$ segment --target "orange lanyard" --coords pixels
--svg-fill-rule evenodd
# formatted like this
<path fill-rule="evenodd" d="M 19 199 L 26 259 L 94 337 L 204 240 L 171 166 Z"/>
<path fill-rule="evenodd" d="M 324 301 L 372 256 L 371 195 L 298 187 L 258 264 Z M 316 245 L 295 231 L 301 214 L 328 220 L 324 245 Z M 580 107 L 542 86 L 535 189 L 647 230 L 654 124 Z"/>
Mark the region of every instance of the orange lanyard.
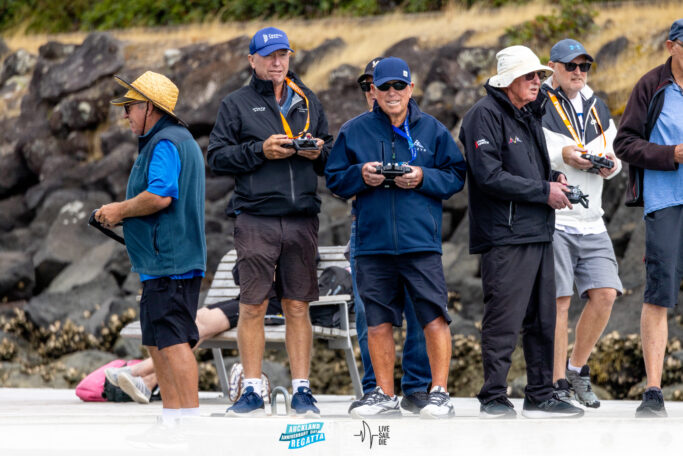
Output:
<path fill-rule="evenodd" d="M 569 120 L 557 97 L 553 94 L 549 94 L 549 98 L 550 98 L 556 110 L 563 121 L 566 127 L 579 147 L 584 148 L 580 139 L 576 131 Z M 600 128 L 603 139 L 605 149 L 607 145 L 605 134 L 595 106 L 591 106 L 591 111 Z M 599 156 L 603 156 L 600 152 Z"/>
<path fill-rule="evenodd" d="M 306 123 L 304 128 L 298 135 L 294 136 L 290 127 L 284 115 L 279 111 L 281 116 L 283 127 L 288 138 L 293 139 L 302 137 L 305 132 L 309 129 L 310 121 L 310 116 L 309 101 L 302 90 L 291 80 L 286 77 L 285 81 L 289 87 L 305 100 L 307 111 L 307 118 Z"/>

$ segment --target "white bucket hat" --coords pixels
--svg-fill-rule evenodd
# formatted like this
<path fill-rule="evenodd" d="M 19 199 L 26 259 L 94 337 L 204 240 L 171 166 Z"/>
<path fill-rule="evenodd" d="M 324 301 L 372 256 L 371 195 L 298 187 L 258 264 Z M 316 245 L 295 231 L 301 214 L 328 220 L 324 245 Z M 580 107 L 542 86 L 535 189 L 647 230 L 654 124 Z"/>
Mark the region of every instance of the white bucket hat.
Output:
<path fill-rule="evenodd" d="M 541 71 L 554 72 L 551 68 L 541 64 L 539 59 L 529 47 L 518 45 L 505 48 L 496 54 L 497 62 L 497 75 L 490 78 L 489 83 L 492 87 L 502 88 L 507 87 L 517 78 L 532 72 Z"/>

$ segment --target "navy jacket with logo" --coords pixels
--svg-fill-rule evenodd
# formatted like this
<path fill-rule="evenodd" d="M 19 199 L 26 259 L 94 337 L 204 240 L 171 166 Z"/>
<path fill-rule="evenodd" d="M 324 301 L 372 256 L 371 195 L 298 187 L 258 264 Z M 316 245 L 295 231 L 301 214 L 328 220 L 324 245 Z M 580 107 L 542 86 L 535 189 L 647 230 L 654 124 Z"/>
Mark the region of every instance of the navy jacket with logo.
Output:
<path fill-rule="evenodd" d="M 254 215 L 275 216 L 298 215 L 314 215 L 320 212 L 320 199 L 317 194 L 317 175 L 322 175 L 327 157 L 332 144 L 332 136 L 328 134 L 328 125 L 319 99 L 290 71 L 287 76 L 300 87 L 309 100 L 310 124 L 307 132 L 325 141 L 321 155 L 314 161 L 295 155 L 284 159 L 268 160 L 263 153 L 263 142 L 272 135 L 285 133 L 274 91 L 272 82 L 259 79 L 254 73 L 249 84 L 225 97 L 222 101 L 214 127 L 211 133 L 207 156 L 207 161 L 214 174 L 235 176 L 235 190 L 226 212 L 231 215 L 238 211 Z M 307 115 L 306 102 L 295 93 L 291 106 L 285 118 L 295 136 L 305 128 Z"/>
<path fill-rule="evenodd" d="M 483 253 L 494 246 L 552 241 L 555 221 L 555 212 L 547 203 L 551 181 L 555 181 L 560 173 L 552 171 L 542 128 L 541 121 L 545 106 L 545 94 L 539 93 L 537 100 L 518 110 L 502 91 L 486 83 L 487 96 L 477 102 L 465 115 L 459 137 L 465 148 L 468 166 L 469 182 L 470 253 Z"/>
<path fill-rule="evenodd" d="M 372 187 L 365 184 L 361 174 L 363 164 L 376 161 L 389 164 L 394 150 L 397 162 L 410 162 L 411 156 L 407 140 L 393 131 L 390 120 L 376 103 L 373 111 L 364 113 L 344 124 L 330 154 L 325 171 L 327 185 L 332 192 L 344 198 L 356 197 L 355 205 L 357 221 L 356 243 L 355 248 L 356 255 L 389 254 L 395 255 L 419 252 L 441 252 L 442 200 L 447 199 L 463 188 L 466 174 L 466 166 L 462 155 L 449 132 L 441 123 L 431 116 L 420 111 L 417 104 L 411 99 L 409 103 L 409 130 L 418 154 L 410 165 L 421 166 L 424 180 L 419 188 L 408 190 L 397 188 Z"/>

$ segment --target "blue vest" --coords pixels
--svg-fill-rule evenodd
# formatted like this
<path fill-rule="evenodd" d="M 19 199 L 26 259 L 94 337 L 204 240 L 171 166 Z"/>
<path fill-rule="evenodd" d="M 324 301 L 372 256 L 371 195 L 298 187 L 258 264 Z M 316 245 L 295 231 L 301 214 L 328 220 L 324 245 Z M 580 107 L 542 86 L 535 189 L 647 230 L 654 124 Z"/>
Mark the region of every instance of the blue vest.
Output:
<path fill-rule="evenodd" d="M 168 207 L 151 215 L 124 219 L 123 229 L 125 241 L 133 272 L 158 276 L 165 276 L 184 273 L 195 269 L 206 271 L 206 246 L 204 225 L 205 175 L 203 155 L 198 145 L 188 130 L 180 125 L 170 116 L 164 115 L 146 135 L 139 137 L 139 154 L 132 168 L 127 187 L 126 199 L 131 199 L 148 188 L 149 166 L 156 144 L 163 139 L 171 141 L 178 149 L 181 165 L 178 200 L 173 200 Z"/>

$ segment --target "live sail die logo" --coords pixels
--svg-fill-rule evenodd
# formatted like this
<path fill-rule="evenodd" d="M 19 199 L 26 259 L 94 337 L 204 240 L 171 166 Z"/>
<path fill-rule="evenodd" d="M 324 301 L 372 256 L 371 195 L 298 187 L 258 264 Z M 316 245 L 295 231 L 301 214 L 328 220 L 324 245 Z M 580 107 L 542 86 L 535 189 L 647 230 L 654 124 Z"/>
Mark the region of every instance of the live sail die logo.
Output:
<path fill-rule="evenodd" d="M 359 437 L 361 442 L 368 445 L 371 450 L 374 444 L 386 446 L 390 437 L 389 435 L 390 427 L 389 425 L 377 425 L 377 433 L 373 433 L 369 424 L 363 420 L 362 422 L 362 426 L 358 434 L 354 434 L 354 437 Z"/>
<path fill-rule="evenodd" d="M 324 424 L 323 422 L 310 422 L 312 423 L 300 424 L 288 424 L 285 432 L 281 434 L 279 441 L 285 442 L 289 442 L 288 449 L 295 449 L 302 448 L 311 444 L 325 440 L 325 434 L 321 432 Z"/>

